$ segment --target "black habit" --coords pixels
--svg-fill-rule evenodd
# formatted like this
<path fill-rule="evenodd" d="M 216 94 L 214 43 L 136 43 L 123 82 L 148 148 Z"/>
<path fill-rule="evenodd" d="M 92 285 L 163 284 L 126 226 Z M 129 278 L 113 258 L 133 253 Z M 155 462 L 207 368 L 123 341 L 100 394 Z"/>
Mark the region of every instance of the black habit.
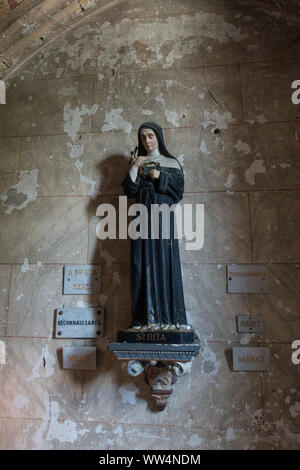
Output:
<path fill-rule="evenodd" d="M 160 154 L 166 157 L 173 158 L 179 163 L 179 168 L 160 166 L 160 177 L 154 180 L 138 174 L 135 183 L 128 172 L 121 184 L 125 194 L 130 198 L 136 197 L 136 202 L 144 204 L 148 211 L 148 239 L 139 238 L 131 240 L 131 287 L 132 309 L 132 325 L 163 324 L 187 324 L 186 314 L 183 290 L 178 239 L 174 237 L 175 224 L 174 213 L 170 210 L 170 239 L 162 239 L 162 215 L 159 213 L 159 239 L 151 239 L 151 204 L 166 204 L 170 206 L 177 203 L 182 199 L 184 191 L 184 177 L 182 168 L 179 161 L 166 150 L 161 127 L 152 122 L 146 122 L 141 125 L 138 132 L 139 142 L 138 156 L 147 155 L 140 136 L 141 127 L 151 128 L 156 134 Z"/>

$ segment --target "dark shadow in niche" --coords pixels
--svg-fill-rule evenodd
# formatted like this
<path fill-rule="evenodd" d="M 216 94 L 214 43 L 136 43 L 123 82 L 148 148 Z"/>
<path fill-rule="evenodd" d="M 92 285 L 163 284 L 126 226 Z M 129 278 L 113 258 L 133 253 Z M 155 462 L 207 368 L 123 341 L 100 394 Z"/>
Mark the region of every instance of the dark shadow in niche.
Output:
<path fill-rule="evenodd" d="M 131 319 L 130 280 L 130 238 L 119 240 L 119 196 L 124 196 L 121 184 L 129 168 L 128 158 L 120 154 L 112 154 L 101 160 L 97 165 L 96 174 L 100 176 L 100 181 L 96 196 L 91 196 L 88 207 L 89 229 L 89 249 L 88 264 L 101 265 L 101 281 L 100 292 L 96 295 L 91 294 L 86 297 L 85 303 L 92 307 L 104 307 L 104 330 L 102 336 L 95 340 L 84 340 L 85 345 L 97 345 L 97 369 L 92 371 L 83 370 L 83 390 L 91 385 L 91 400 L 95 399 L 94 394 L 93 381 L 100 385 L 95 394 L 99 393 L 100 398 L 97 403 L 105 413 L 105 403 L 112 401 L 112 405 L 108 407 L 108 419 L 112 418 L 113 409 L 119 409 L 119 404 L 123 405 L 127 403 L 134 405 L 137 397 L 142 397 L 146 399 L 146 386 L 143 382 L 143 377 L 134 378 L 130 377 L 127 371 L 127 362 L 118 360 L 112 351 L 107 350 L 108 344 L 117 340 L 117 331 L 128 326 Z M 96 215 L 98 206 L 109 203 L 115 207 L 116 221 L 116 239 L 99 239 L 96 234 L 96 227 L 101 217 Z M 112 385 L 117 392 L 115 398 L 111 393 Z M 127 199 L 127 209 L 135 201 Z M 126 222 L 128 227 L 129 217 Z M 106 212 L 102 217 L 106 217 Z"/>
<path fill-rule="evenodd" d="M 57 358 L 60 369 L 63 369 L 63 347 L 57 349 Z"/>
<path fill-rule="evenodd" d="M 228 348 L 224 350 L 224 354 L 228 367 L 231 372 L 233 372 L 233 361 L 232 352 L 232 348 Z"/>
<path fill-rule="evenodd" d="M 113 396 L 109 395 L 112 386 L 107 386 L 101 382 L 97 393 L 104 393 L 104 403 L 113 399 L 113 408 L 118 406 L 120 402 L 124 405 L 128 403 L 132 405 L 133 409 L 137 398 L 146 401 L 149 411 L 158 412 L 151 394 L 151 387 L 146 383 L 143 371 L 138 377 L 133 377 L 128 374 L 127 368 L 128 362 L 119 360 L 112 351 L 107 350 L 108 344 L 117 340 L 117 331 L 127 328 L 131 322 L 130 267 L 130 238 L 119 239 L 119 196 L 125 196 L 121 183 L 129 169 L 128 160 L 124 155 L 113 154 L 103 159 L 98 163 L 96 172 L 101 178 L 96 197 L 91 197 L 88 207 L 89 227 L 89 241 L 94 245 L 89 247 L 89 259 L 88 264 L 101 265 L 101 286 L 99 295 L 90 295 L 85 299 L 89 306 L 98 307 L 104 307 L 104 335 L 96 340 L 86 340 L 85 345 L 97 345 L 97 369 L 93 371 L 83 370 L 83 390 L 85 385 L 91 384 L 101 377 L 110 384 L 113 383 L 115 388 L 120 394 L 115 405 Z M 96 226 L 101 217 L 96 216 L 97 207 L 101 204 L 113 203 L 116 213 L 116 239 L 110 239 L 100 240 L 96 234 Z M 136 198 L 127 198 L 127 214 L 130 206 L 136 202 Z M 132 217 L 127 217 L 127 228 Z"/>
<path fill-rule="evenodd" d="M 120 184 L 129 168 L 128 161 L 124 155 L 115 154 L 102 159 L 97 166 L 96 173 L 101 178 L 99 186 L 89 200 L 87 209 L 89 224 L 89 239 L 90 247 L 86 263 L 97 266 L 101 265 L 101 276 L 100 291 L 96 294 L 86 294 L 83 299 L 84 307 L 104 307 L 104 330 L 98 339 L 69 338 L 61 338 L 65 340 L 61 347 L 57 349 L 57 359 L 60 369 L 70 376 L 74 382 L 82 384 L 84 393 L 84 385 L 95 381 L 99 375 L 106 377 L 111 374 L 110 378 L 105 379 L 116 383 L 117 390 L 122 386 L 130 385 L 133 389 L 130 376 L 122 369 L 121 365 L 112 352 L 107 350 L 108 343 L 116 340 L 116 331 L 119 327 L 120 320 L 127 325 L 130 320 L 130 307 L 129 303 L 124 309 L 124 287 L 119 282 L 120 278 L 116 269 L 114 269 L 113 262 L 119 263 L 118 254 L 122 254 L 122 262 L 126 267 L 130 262 L 130 239 L 118 240 L 118 207 L 119 195 L 124 195 Z M 81 347 L 86 346 L 96 346 L 96 370 L 68 369 L 63 368 L 63 346 Z M 102 240 L 98 239 L 95 231 L 93 236 L 92 231 L 96 229 L 95 219 L 100 220 L 96 215 L 97 206 L 104 203 L 112 203 L 115 207 L 117 219 L 117 239 L 110 239 Z M 60 308 L 54 310 L 53 321 L 52 338 L 59 338 L 56 333 L 56 323 Z M 120 318 L 118 308 L 119 304 L 127 315 L 126 319 Z M 61 284 L 63 290 L 64 284 L 64 272 L 62 268 L 62 277 Z M 70 306 L 68 300 L 66 294 L 65 307 Z M 112 396 L 108 396 L 104 399 L 109 400 Z M 99 383 L 99 391 L 101 391 L 101 383 Z M 90 244 L 94 244 L 93 251 Z M 117 249 L 116 244 L 120 245 Z"/>

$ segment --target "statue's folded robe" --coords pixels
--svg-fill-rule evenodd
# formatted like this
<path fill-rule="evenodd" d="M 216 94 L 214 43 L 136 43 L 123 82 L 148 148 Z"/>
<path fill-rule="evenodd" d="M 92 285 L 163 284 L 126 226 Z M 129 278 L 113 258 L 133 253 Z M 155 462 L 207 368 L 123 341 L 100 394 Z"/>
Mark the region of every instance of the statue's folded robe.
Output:
<path fill-rule="evenodd" d="M 170 239 L 162 239 L 162 216 L 159 217 L 159 239 L 151 239 L 151 217 L 148 230 L 149 239 L 131 239 L 131 282 L 132 314 L 133 324 L 138 323 L 143 325 L 151 323 L 187 323 L 183 290 L 178 239 L 174 237 L 174 228 L 175 220 L 173 211 L 170 211 Z M 182 199 L 184 191 L 184 178 L 182 169 L 173 167 L 161 166 L 160 171 L 160 176 L 157 180 L 145 178 L 137 173 L 135 182 L 128 171 L 122 183 L 124 194 L 131 198 L 136 197 L 136 202 L 144 204 L 151 216 L 151 204 L 166 204 L 170 206 L 177 203 Z"/>

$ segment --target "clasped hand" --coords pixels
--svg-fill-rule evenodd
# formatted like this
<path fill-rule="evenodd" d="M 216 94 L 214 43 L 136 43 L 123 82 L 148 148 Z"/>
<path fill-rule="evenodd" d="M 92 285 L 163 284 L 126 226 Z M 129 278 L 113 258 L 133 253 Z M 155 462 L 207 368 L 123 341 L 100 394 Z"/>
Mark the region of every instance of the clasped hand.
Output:
<path fill-rule="evenodd" d="M 139 170 L 139 172 L 140 176 L 143 172 L 141 165 L 144 162 L 142 161 L 148 160 L 147 157 L 143 156 L 137 157 L 135 156 L 134 152 L 131 152 L 131 156 L 129 162 L 129 164 L 132 164 L 133 166 L 137 166 Z M 149 171 L 149 176 L 153 179 L 158 179 L 160 176 L 160 171 L 156 169 L 154 169 Z"/>

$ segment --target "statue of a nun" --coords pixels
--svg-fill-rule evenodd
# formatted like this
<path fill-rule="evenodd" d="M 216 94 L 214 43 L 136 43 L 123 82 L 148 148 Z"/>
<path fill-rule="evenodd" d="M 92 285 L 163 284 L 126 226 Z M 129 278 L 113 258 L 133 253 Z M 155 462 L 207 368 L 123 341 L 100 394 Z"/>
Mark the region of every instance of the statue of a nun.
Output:
<path fill-rule="evenodd" d="M 121 184 L 125 194 L 130 198 L 135 197 L 137 202 L 143 204 L 147 207 L 149 228 L 147 240 L 140 236 L 136 239 L 131 238 L 131 287 L 132 309 L 132 323 L 129 328 L 147 330 L 191 329 L 187 322 L 183 290 L 178 240 L 175 236 L 175 213 L 170 209 L 169 227 L 170 233 L 169 238 L 162 238 L 162 215 L 159 213 L 159 236 L 155 238 L 151 237 L 151 204 L 167 204 L 169 207 L 177 203 L 182 199 L 184 191 L 184 175 L 180 162 L 167 151 L 165 144 L 162 129 L 159 125 L 153 122 L 145 122 L 140 127 L 138 133 L 138 155 L 131 151 L 130 168 Z"/>

